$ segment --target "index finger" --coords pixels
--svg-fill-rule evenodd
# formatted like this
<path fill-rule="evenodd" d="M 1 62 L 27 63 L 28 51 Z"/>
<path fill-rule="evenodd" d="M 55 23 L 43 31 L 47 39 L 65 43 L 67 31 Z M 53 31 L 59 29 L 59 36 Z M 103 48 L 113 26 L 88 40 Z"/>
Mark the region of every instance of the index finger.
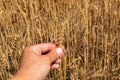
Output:
<path fill-rule="evenodd" d="M 56 44 L 52 43 L 44 43 L 35 45 L 35 46 L 38 47 L 38 51 L 39 49 L 41 53 L 45 53 L 50 51 L 56 48 Z"/>

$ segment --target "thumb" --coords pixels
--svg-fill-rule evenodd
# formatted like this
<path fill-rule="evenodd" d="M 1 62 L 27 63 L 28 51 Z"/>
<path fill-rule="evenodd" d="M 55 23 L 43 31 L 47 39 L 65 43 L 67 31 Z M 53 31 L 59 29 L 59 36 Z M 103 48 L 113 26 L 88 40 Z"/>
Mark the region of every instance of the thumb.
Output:
<path fill-rule="evenodd" d="M 55 48 L 57 49 L 53 50 L 46 55 L 47 56 L 50 58 L 50 62 L 52 63 L 57 59 L 62 56 L 63 56 L 63 49 L 61 48 Z"/>

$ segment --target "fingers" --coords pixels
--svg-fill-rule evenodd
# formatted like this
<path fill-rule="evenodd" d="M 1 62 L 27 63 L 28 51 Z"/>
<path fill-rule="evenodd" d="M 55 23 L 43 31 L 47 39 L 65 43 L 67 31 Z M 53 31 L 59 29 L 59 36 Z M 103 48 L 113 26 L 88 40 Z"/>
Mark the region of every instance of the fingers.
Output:
<path fill-rule="evenodd" d="M 53 50 L 46 55 L 47 56 L 50 58 L 50 62 L 52 63 L 56 61 L 58 58 L 63 56 L 64 52 L 62 48 L 55 48 L 57 49 Z M 58 60 L 58 62 L 59 62 L 59 61 Z"/>
<path fill-rule="evenodd" d="M 42 53 L 48 52 L 56 48 L 56 45 L 53 43 L 41 43 L 43 44 L 38 44 L 34 46 L 37 47 L 38 50 Z"/>
<path fill-rule="evenodd" d="M 61 59 L 59 57 L 53 64 L 52 62 L 51 69 L 58 69 L 60 66 Z"/>
<path fill-rule="evenodd" d="M 58 64 L 62 63 L 61 62 L 61 59 L 59 58 L 53 63 Z"/>
<path fill-rule="evenodd" d="M 51 67 L 51 69 L 57 69 L 61 66 L 58 64 L 53 64 Z"/>

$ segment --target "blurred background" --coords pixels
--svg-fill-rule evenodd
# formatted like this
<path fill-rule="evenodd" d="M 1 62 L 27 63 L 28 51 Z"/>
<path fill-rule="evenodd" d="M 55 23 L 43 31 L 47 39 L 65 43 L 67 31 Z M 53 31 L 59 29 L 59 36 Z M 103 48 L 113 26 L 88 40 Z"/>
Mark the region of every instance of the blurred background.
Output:
<path fill-rule="evenodd" d="M 65 56 L 63 59 L 59 70 L 51 71 L 49 75 L 47 76 L 47 80 L 120 80 L 120 0 L 0 0 L 0 80 L 7 80 L 8 78 L 13 76 L 18 69 L 19 65 L 19 59 L 22 53 L 22 50 L 27 46 L 34 45 L 32 44 L 44 43 L 49 42 L 58 44 L 60 47 L 61 45 L 65 46 L 66 51 L 65 52 Z"/>

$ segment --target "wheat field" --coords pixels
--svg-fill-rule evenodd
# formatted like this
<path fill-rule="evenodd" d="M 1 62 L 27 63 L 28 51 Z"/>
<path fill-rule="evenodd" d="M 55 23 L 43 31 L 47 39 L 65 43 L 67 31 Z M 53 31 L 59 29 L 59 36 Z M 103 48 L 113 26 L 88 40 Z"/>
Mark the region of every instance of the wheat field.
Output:
<path fill-rule="evenodd" d="M 18 69 L 19 63 L 19 59 L 22 53 L 22 50 L 27 46 L 40 43 L 45 43 L 49 42 L 57 44 L 59 46 L 64 45 L 66 50 L 65 52 L 65 56 L 62 60 L 62 62 L 60 65 L 60 69 L 58 70 L 51 71 L 49 75 L 47 76 L 47 80 L 120 80 L 120 0 L 0 0 L 0 80 L 6 80 L 14 75 L 15 73 Z"/>

